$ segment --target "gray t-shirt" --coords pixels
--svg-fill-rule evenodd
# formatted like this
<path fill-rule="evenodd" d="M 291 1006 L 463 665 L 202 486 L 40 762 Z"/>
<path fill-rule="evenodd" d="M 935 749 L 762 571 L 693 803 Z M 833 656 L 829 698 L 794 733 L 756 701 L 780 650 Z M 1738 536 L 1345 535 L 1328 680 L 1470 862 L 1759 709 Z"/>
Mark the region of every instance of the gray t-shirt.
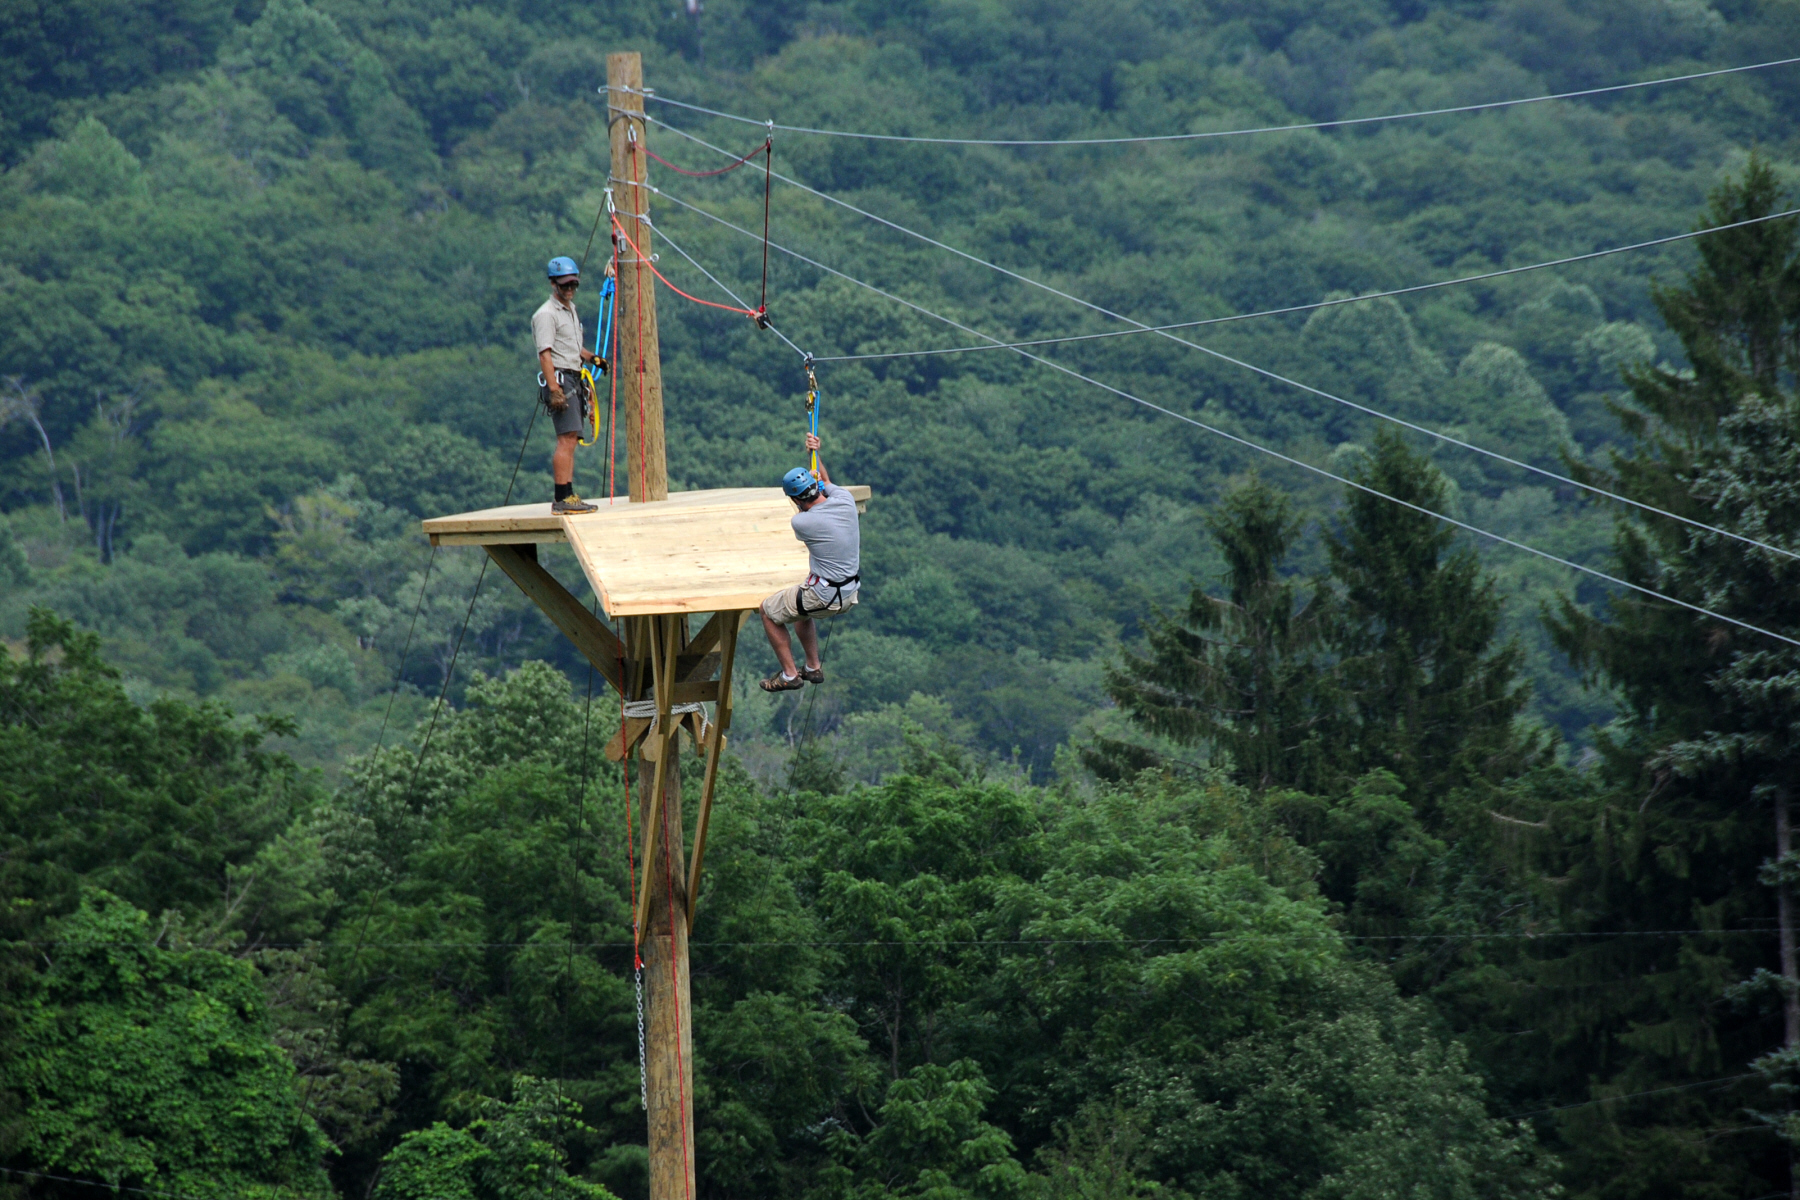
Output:
<path fill-rule="evenodd" d="M 822 499 L 808 510 L 794 515 L 791 520 L 793 531 L 809 548 L 811 574 L 806 582 L 812 596 L 820 606 L 830 604 L 838 593 L 836 588 L 827 584 L 824 580 L 844 580 L 859 573 L 860 541 L 858 514 L 854 497 L 847 489 L 826 483 L 820 483 Z M 842 588 L 845 603 L 858 592 L 860 586 L 853 581 Z"/>
<path fill-rule="evenodd" d="M 552 295 L 534 314 L 531 322 L 536 351 L 550 350 L 553 368 L 578 371 L 582 367 L 583 330 L 582 322 L 571 306 L 564 305 Z"/>

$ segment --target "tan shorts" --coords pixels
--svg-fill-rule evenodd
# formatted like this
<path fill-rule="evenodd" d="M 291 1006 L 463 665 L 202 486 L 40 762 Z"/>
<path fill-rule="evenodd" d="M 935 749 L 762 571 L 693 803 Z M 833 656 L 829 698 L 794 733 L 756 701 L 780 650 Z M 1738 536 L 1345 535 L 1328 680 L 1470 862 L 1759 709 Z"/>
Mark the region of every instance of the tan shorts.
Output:
<path fill-rule="evenodd" d="M 762 613 L 777 624 L 790 626 L 804 617 L 820 619 L 829 618 L 847 610 L 857 604 L 857 593 L 848 593 L 841 596 L 836 603 L 822 607 L 816 596 L 807 595 L 805 611 L 801 612 L 801 599 L 805 584 L 798 584 L 780 590 L 767 597 L 761 606 Z"/>

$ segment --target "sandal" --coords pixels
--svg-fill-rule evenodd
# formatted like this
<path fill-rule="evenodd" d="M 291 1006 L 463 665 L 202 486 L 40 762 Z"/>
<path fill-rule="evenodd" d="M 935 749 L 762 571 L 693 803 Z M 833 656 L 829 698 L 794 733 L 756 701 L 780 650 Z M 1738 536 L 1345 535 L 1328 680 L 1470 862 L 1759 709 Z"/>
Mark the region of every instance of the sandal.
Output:
<path fill-rule="evenodd" d="M 810 684 L 822 684 L 825 678 L 822 666 L 818 668 L 809 668 L 801 664 L 800 669 L 800 678 Z"/>
<path fill-rule="evenodd" d="M 789 679 L 778 671 L 771 676 L 760 681 L 759 685 L 763 691 L 771 693 L 793 690 L 799 690 L 805 686 L 805 679 L 799 676 Z"/>

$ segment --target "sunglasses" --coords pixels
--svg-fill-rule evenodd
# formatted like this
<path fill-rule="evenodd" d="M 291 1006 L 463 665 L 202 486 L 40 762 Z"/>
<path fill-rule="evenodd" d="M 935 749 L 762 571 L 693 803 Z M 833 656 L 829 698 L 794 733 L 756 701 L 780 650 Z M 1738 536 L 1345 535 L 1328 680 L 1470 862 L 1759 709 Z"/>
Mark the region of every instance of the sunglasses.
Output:
<path fill-rule="evenodd" d="M 560 289 L 576 290 L 582 285 L 580 279 L 576 279 L 565 283 L 563 282 L 554 282 L 553 286 Z"/>

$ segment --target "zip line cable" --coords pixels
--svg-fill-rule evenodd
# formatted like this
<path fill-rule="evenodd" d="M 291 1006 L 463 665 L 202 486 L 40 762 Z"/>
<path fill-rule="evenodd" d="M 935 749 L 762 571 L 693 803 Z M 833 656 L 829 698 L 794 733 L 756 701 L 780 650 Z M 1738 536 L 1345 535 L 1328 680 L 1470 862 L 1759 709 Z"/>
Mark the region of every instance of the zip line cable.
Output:
<path fill-rule="evenodd" d="M 646 214 L 643 222 L 652 228 L 667 246 L 678 254 L 725 294 L 741 306 L 745 306 L 745 301 L 709 271 L 671 238 L 664 228 L 651 222 Z M 804 360 L 808 354 L 770 322 L 766 323 L 765 327 Z"/>
<path fill-rule="evenodd" d="M 656 266 L 654 262 L 644 257 L 642 252 L 626 231 L 621 222 L 615 217 L 614 226 L 619 235 L 636 255 L 648 265 L 654 276 L 668 288 L 689 301 L 705 306 L 719 309 L 756 319 L 760 311 L 740 306 L 736 307 L 702 299 L 687 292 L 667 279 Z"/>
<path fill-rule="evenodd" d="M 195 1200 L 195 1198 L 172 1192 L 136 1187 L 120 1184 L 4 1167 L 0 1167 L 0 1173 L 22 1177 L 71 1184 L 89 1186 L 113 1192 L 124 1192 L 170 1200 Z"/>
<path fill-rule="evenodd" d="M 1651 589 L 1395 497 L 1220 428 L 1139 397 L 1027 350 L 1017 348 L 1014 353 L 1140 406 L 1209 432 L 1230 442 L 1340 484 L 1386 500 L 1455 527 L 1637 593 L 1799 648 L 1800 641 Z M 1000 342 L 986 334 L 771 241 L 771 247 L 823 271 L 974 336 Z M 663 191 L 663 197 L 749 237 L 757 235 Z"/>
<path fill-rule="evenodd" d="M 1132 325 L 1137 332 L 1152 332 L 1167 340 L 1337 404 L 1557 482 L 1693 527 L 1786 557 L 1800 559 L 1800 554 L 1690 518 L 1507 456 L 1302 383 L 1144 323 L 910 229 L 778 173 L 775 178 L 907 236 L 1112 319 Z M 728 153 L 697 137 L 658 121 L 659 125 L 719 153 Z M 972 330 L 975 336 L 988 338 L 995 348 L 1008 348 L 1024 354 L 1020 347 Z"/>
<path fill-rule="evenodd" d="M 1242 936 L 1296 942 L 1327 940 L 1362 942 L 1504 941 L 1508 940 L 1541 941 L 1581 938 L 1638 938 L 1776 936 L 1780 930 L 1773 928 L 1567 931 L 1473 931 L 1427 934 L 1353 935 L 1330 929 L 1314 933 L 1233 928 L 1203 935 L 1097 938 L 997 938 L 945 939 L 934 944 L 944 946 L 1102 946 L 1211 945 L 1222 939 Z M 399 940 L 363 942 L 362 948 L 451 949 L 464 950 L 574 947 L 580 949 L 631 949 L 637 944 L 629 940 L 555 942 L 540 940 L 524 942 Z M 751 940 L 692 941 L 690 946 L 714 948 L 876 946 L 918 946 L 919 941 L 851 939 L 773 939 Z M 72 946 L 129 946 L 143 943 L 83 939 L 0 940 L 0 945 L 33 948 Z M 261 942 L 261 949 L 298 949 L 339 950 L 356 947 L 341 943 L 299 942 Z M 1632 980 L 1606 980 L 1609 985 Z"/>
<path fill-rule="evenodd" d="M 1509 1116 L 1499 1119 L 1506 1120 L 1518 1120 L 1654 1095 L 1684 1091 L 1702 1087 L 1731 1083 L 1763 1076 L 1758 1071 L 1743 1074 L 1625 1094 L 1619 1096 L 1605 1097 L 1568 1105 L 1557 1106 Z"/>
<path fill-rule="evenodd" d="M 892 142 L 949 145 L 1019 147 L 1091 146 L 1193 141 L 1272 133 L 1333 129 L 1445 115 L 1502 109 L 1525 105 L 1605 95 L 1755 71 L 1799 63 L 1800 56 L 1771 61 L 1596 88 L 1481 103 L 1325 121 L 1176 134 L 1064 139 L 989 139 L 896 135 L 795 126 L 764 121 L 665 97 L 648 90 L 619 89 L 652 101 L 722 119 L 798 134 Z"/>
<path fill-rule="evenodd" d="M 1482 282 L 1493 279 L 1579 263 L 1626 252 L 1646 249 L 1794 216 L 1800 216 L 1800 207 L 1759 217 L 1547 261 L 1393 289 L 1276 308 L 1168 324 L 1010 342 L 999 345 L 977 344 L 953 347 L 816 357 L 816 362 L 849 362 L 959 354 L 1025 347 L 1029 348 L 1127 337 L 1225 324 L 1260 318 L 1310 312 L 1328 308 Z"/>

